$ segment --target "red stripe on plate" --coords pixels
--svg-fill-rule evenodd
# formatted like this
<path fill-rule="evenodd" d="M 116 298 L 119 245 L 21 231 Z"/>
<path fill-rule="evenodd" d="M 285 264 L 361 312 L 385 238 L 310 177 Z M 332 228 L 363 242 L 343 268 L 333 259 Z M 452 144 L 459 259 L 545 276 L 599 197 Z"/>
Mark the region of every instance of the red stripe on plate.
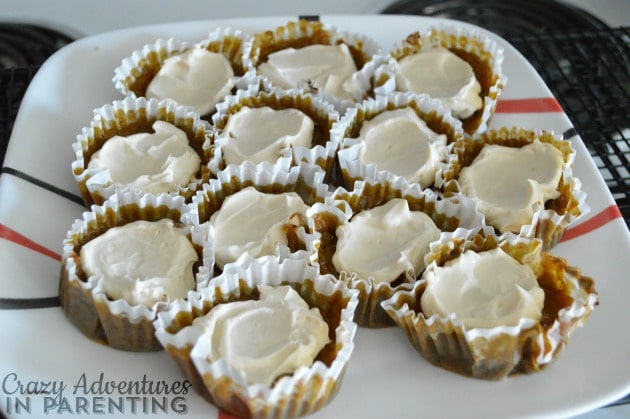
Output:
<path fill-rule="evenodd" d="M 223 411 L 219 411 L 217 419 L 239 419 L 235 416 L 233 416 Z"/>
<path fill-rule="evenodd" d="M 617 218 L 621 218 L 622 214 L 617 205 L 611 205 L 586 221 L 572 228 L 566 230 L 561 238 L 561 242 L 567 241 L 579 237 L 597 229 Z"/>
<path fill-rule="evenodd" d="M 0 223 L 0 238 L 4 239 L 37 252 L 54 259 L 60 261 L 62 256 L 54 252 L 37 243 L 4 225 Z"/>
<path fill-rule="evenodd" d="M 497 102 L 496 109 L 496 113 L 536 113 L 559 112 L 564 112 L 558 101 L 554 98 L 530 98 L 528 99 L 517 99 L 509 100 L 501 99 Z"/>

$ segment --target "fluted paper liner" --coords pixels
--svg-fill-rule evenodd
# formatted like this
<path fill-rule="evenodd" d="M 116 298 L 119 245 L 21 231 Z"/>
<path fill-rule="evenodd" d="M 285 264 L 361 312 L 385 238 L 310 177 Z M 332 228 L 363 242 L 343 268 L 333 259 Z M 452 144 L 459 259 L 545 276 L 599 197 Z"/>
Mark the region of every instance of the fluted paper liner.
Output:
<path fill-rule="evenodd" d="M 461 193 L 461 187 L 458 181 L 458 177 L 463 167 L 469 166 L 478 155 L 486 143 L 518 148 L 538 140 L 552 145 L 562 153 L 564 162 L 562 170 L 562 175 L 557 188 L 560 194 L 557 198 L 547 201 L 544 208 L 538 208 L 535 212 L 530 223 L 523 225 L 519 234 L 524 237 L 541 239 L 545 250 L 550 250 L 559 242 L 566 228 L 582 216 L 588 213 L 590 209 L 586 202 L 586 193 L 581 188 L 581 181 L 573 175 L 572 167 L 575 155 L 575 151 L 569 141 L 562 139 L 562 136 L 550 131 L 512 127 L 501 127 L 470 137 L 463 138 L 455 144 L 445 164 L 436 176 L 436 186 L 446 195 Z"/>
<path fill-rule="evenodd" d="M 101 283 L 93 277 L 86 277 L 81 268 L 80 251 L 83 245 L 104 233 L 111 228 L 139 220 L 156 221 L 163 219 L 170 219 L 181 226 L 199 255 L 199 259 L 194 268 L 197 287 L 204 287 L 209 282 L 212 257 L 204 241 L 207 232 L 199 227 L 183 226 L 181 219 L 189 210 L 182 197 L 172 197 L 166 194 L 157 195 L 147 194 L 142 196 L 129 192 L 125 193 L 119 192 L 101 206 L 93 206 L 91 210 L 84 212 L 83 218 L 75 221 L 68 233 L 63 245 L 59 291 L 61 306 L 67 318 L 89 338 L 114 348 L 129 351 L 151 351 L 160 350 L 161 346 L 155 338 L 152 324 L 157 312 L 168 307 L 168 302 L 159 302 L 150 307 L 142 305 L 132 305 L 123 299 L 112 300 L 103 291 Z"/>
<path fill-rule="evenodd" d="M 407 276 L 393 285 L 387 282 L 374 282 L 372 278 L 359 278 L 355 273 L 338 272 L 331 261 L 337 244 L 336 228 L 350 221 L 352 216 L 362 211 L 382 205 L 395 198 L 406 199 L 412 211 L 421 211 L 428 215 L 442 232 L 450 232 L 458 230 L 479 230 L 484 227 L 482 215 L 477 211 L 473 202 L 461 196 L 450 199 L 439 199 L 437 195 L 429 190 L 421 190 L 418 184 L 408 184 L 404 178 L 389 175 L 387 179 L 379 181 L 357 181 L 351 193 L 340 187 L 327 199 L 325 204 L 318 203 L 312 207 L 309 213 L 309 221 L 320 236 L 317 246 L 317 253 L 313 263 L 319 266 L 322 273 L 335 275 L 341 282 L 347 282 L 349 287 L 359 290 L 359 305 L 356 313 L 355 320 L 359 326 L 374 328 L 394 326 L 394 322 L 383 310 L 379 303 L 389 298 L 399 289 L 410 289 L 421 272 L 416 272 L 414 277 Z"/>
<path fill-rule="evenodd" d="M 426 279 L 420 279 L 411 290 L 401 290 L 382 303 L 383 308 L 406 334 L 409 341 L 422 357 L 437 366 L 467 376 L 489 380 L 499 380 L 515 374 L 532 373 L 542 370 L 554 360 L 568 343 L 571 335 L 577 327 L 583 325 L 598 302 L 598 296 L 592 279 L 583 275 L 579 269 L 568 265 L 567 261 L 542 250 L 541 240 L 529 240 L 509 233 L 498 237 L 493 235 L 462 235 L 444 236 L 439 244 L 435 242 L 427 259 L 430 263 L 425 272 L 456 258 L 468 250 L 481 252 L 500 247 L 519 262 L 531 266 L 545 294 L 541 320 L 523 319 L 515 326 L 468 329 L 453 316 L 443 317 L 436 315 L 426 318 L 421 310 L 420 299 L 426 287 Z"/>
<path fill-rule="evenodd" d="M 199 42 L 201 46 L 209 51 L 223 54 L 231 65 L 236 76 L 241 77 L 247 73 L 248 69 L 248 65 L 245 60 L 244 53 L 245 44 L 250 41 L 251 36 L 238 29 L 227 27 L 219 27 L 208 34 L 207 38 Z"/>
<path fill-rule="evenodd" d="M 390 51 L 391 57 L 397 61 L 405 57 L 427 49 L 442 47 L 450 50 L 472 66 L 476 77 L 481 86 L 481 92 L 484 103 L 482 108 L 469 117 L 462 120 L 464 131 L 469 134 L 484 132 L 488 127 L 489 120 L 495 112 L 497 101 L 507 81 L 507 76 L 503 73 L 502 66 L 504 58 L 504 49 L 492 39 L 479 31 L 462 27 L 454 27 L 445 24 L 432 27 L 425 31 L 412 33 L 395 45 Z M 376 94 L 386 94 L 396 89 L 395 82 L 386 83 L 387 77 L 394 78 L 395 71 L 390 62 L 387 69 L 381 69 L 382 76 L 379 80 L 382 85 L 374 90 Z"/>
<path fill-rule="evenodd" d="M 346 368 L 353 350 L 356 325 L 352 320 L 357 302 L 356 292 L 330 277 L 319 275 L 316 268 L 309 266 L 305 260 L 285 260 L 270 257 L 259 260 L 250 260 L 240 265 L 233 265 L 220 276 L 212 280 L 210 287 L 200 292 L 191 293 L 186 301 L 172 306 L 169 311 L 161 312 L 155 322 L 156 335 L 168 353 L 197 392 L 220 409 L 238 417 L 283 418 L 303 416 L 319 410 L 334 399 L 341 385 Z M 262 384 L 248 384 L 242 375 L 223 360 L 208 361 L 206 354 L 195 352 L 194 345 L 202 335 L 199 328 L 192 325 L 193 319 L 204 315 L 219 304 L 258 298 L 257 287 L 260 283 L 272 286 L 288 285 L 294 288 L 311 307 L 317 307 L 329 326 L 330 343 L 321 351 L 311 366 L 298 368 L 293 374 L 280 377 L 270 386 Z"/>
<path fill-rule="evenodd" d="M 348 32 L 318 21 L 308 21 L 303 19 L 289 22 L 285 25 L 262 32 L 256 33 L 244 49 L 245 60 L 251 67 L 256 68 L 262 63 L 267 61 L 270 54 L 287 48 L 299 48 L 312 45 L 336 45 L 342 43 L 347 45 L 353 57 L 357 71 L 353 77 L 353 101 L 340 98 L 329 94 L 317 93 L 334 106 L 341 114 L 349 106 L 367 97 L 372 92 L 374 74 L 385 59 L 376 41 L 362 34 Z M 261 76 L 269 87 L 280 89 Z M 297 86 L 309 90 L 309 86 Z"/>
<path fill-rule="evenodd" d="M 144 97 L 148 86 L 163 64 L 169 57 L 178 55 L 191 49 L 192 44 L 176 38 L 172 37 L 167 39 L 161 38 L 152 43 L 144 45 L 140 50 L 132 51 L 129 57 L 125 57 L 119 66 L 115 68 L 112 81 L 116 89 L 125 96 L 140 97 Z"/>
<path fill-rule="evenodd" d="M 240 165 L 230 165 L 224 170 L 219 172 L 216 179 L 212 179 L 202 187 L 193 198 L 190 205 L 191 211 L 183 217 L 187 224 L 199 226 L 207 224 L 213 214 L 219 210 L 226 198 L 248 187 L 253 187 L 260 192 L 274 194 L 293 192 L 300 196 L 308 207 L 316 202 L 323 202 L 329 194 L 328 187 L 323 181 L 325 174 L 319 166 L 303 163 L 297 166 L 292 166 L 290 160 L 285 159 L 276 164 L 266 163 L 254 164 L 250 162 L 246 162 Z M 278 249 L 281 258 L 297 257 L 309 260 L 315 251 L 316 235 L 309 227 L 308 221 L 304 220 L 305 226 L 291 227 L 287 232 L 288 246 L 280 245 Z M 209 248 L 214 252 L 214 239 L 209 235 L 207 239 Z"/>
<path fill-rule="evenodd" d="M 244 45 L 249 42 L 249 36 L 239 30 L 228 27 L 219 27 L 209 33 L 207 37 L 195 43 L 187 42 L 174 37 L 166 39 L 161 38 L 152 43 L 146 44 L 140 49 L 131 52 L 130 56 L 124 58 L 121 63 L 114 71 L 113 83 L 115 88 L 125 96 L 138 97 L 146 97 L 146 91 L 150 83 L 168 58 L 181 54 L 193 48 L 197 45 L 211 52 L 222 54 L 230 64 L 234 72 L 234 85 L 238 84 L 241 78 L 247 74 L 248 68 L 244 60 Z M 210 113 L 214 112 L 213 108 Z"/>
<path fill-rule="evenodd" d="M 295 166 L 302 162 L 316 165 L 322 168 L 329 178 L 333 170 L 338 144 L 331 141 L 330 132 L 332 127 L 339 119 L 339 114 L 332 105 L 318 96 L 296 90 L 284 90 L 276 89 L 272 91 L 260 90 L 259 86 L 255 85 L 246 90 L 240 90 L 234 95 L 229 96 L 222 102 L 217 105 L 217 111 L 212 118 L 212 123 L 217 132 L 216 148 L 221 148 L 227 139 L 219 140 L 221 132 L 225 129 L 231 115 L 237 113 L 244 107 L 255 108 L 268 107 L 275 110 L 296 109 L 310 118 L 314 123 L 314 133 L 311 147 L 297 146 L 291 146 L 282 157 L 290 158 Z M 223 167 L 227 166 L 223 162 Z"/>
<path fill-rule="evenodd" d="M 86 207 L 93 204 L 100 205 L 118 190 L 124 191 L 129 189 L 113 182 L 108 170 L 88 168 L 91 156 L 100 149 L 106 141 L 117 135 L 126 136 L 140 132 L 152 132 L 152 126 L 155 121 L 164 121 L 172 124 L 186 133 L 190 146 L 194 149 L 201 159 L 199 170 L 186 184 L 179 185 L 170 193 L 174 196 L 181 195 L 188 200 L 212 175 L 208 165 L 217 165 L 213 147 L 211 143 L 212 132 L 208 124 L 200 120 L 199 115 L 192 108 L 180 106 L 170 100 L 163 100 L 128 97 L 122 100 L 111 103 L 94 110 L 94 117 L 89 126 L 83 128 L 72 145 L 75 155 L 72 165 L 72 172 Z"/>
<path fill-rule="evenodd" d="M 447 146 L 454 143 L 463 136 L 463 130 L 461 122 L 453 117 L 448 110 L 436 99 L 432 99 L 428 96 L 416 94 L 412 92 L 398 93 L 394 92 L 387 95 L 365 100 L 361 103 L 348 109 L 342 118 L 333 127 L 331 134 L 334 142 L 339 143 L 338 161 L 344 188 L 351 188 L 356 180 L 377 179 L 383 176 L 376 163 L 365 164 L 360 160 L 361 142 L 358 137 L 363 124 L 384 112 L 408 108 L 414 110 L 434 133 L 447 135 Z M 442 153 L 442 161 L 445 161 L 448 150 L 445 146 Z M 393 139 L 383 139 L 387 141 L 396 141 Z"/>

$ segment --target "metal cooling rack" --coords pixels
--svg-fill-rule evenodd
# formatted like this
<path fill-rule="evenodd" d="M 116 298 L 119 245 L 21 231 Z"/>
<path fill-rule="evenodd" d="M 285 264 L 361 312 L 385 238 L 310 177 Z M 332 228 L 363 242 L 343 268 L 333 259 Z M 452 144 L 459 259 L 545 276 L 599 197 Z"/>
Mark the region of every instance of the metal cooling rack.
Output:
<path fill-rule="evenodd" d="M 630 26 L 593 32 L 559 33 L 540 35 L 512 35 L 505 38 L 526 57 L 542 77 L 561 105 L 584 142 L 611 192 L 628 226 L 630 225 Z"/>

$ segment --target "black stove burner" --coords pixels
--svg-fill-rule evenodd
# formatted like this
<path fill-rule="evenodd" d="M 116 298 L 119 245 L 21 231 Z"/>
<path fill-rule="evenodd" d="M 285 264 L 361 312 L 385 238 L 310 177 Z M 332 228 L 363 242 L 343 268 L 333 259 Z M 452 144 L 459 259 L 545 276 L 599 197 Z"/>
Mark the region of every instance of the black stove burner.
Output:
<path fill-rule="evenodd" d="M 606 24 L 586 11 L 558 1 L 546 0 L 520 0 L 514 1 L 500 0 L 402 0 L 394 3 L 383 10 L 383 14 L 405 14 L 447 18 L 468 22 L 489 30 L 505 38 L 512 34 L 530 34 L 537 35 L 560 32 L 574 32 L 586 30 L 600 30 L 609 28 Z"/>
<path fill-rule="evenodd" d="M 9 138 L 17 112 L 23 96 L 30 81 L 47 58 L 59 49 L 73 41 L 71 37 L 51 29 L 34 25 L 11 23 L 0 23 L 0 168 L 2 165 Z"/>
<path fill-rule="evenodd" d="M 0 69 L 16 68 L 25 67 L 33 65 L 40 65 L 53 53 L 65 45 L 73 41 L 73 39 L 66 35 L 51 29 L 33 25 L 6 23 L 0 23 Z"/>

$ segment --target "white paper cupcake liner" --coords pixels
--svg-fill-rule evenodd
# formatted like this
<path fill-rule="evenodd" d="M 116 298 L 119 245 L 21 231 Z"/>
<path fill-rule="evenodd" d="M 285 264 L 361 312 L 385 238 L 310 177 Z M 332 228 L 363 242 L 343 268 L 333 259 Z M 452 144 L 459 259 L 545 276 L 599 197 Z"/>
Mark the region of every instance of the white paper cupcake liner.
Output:
<path fill-rule="evenodd" d="M 348 109 L 344 115 L 331 131 L 331 137 L 335 143 L 339 143 L 338 161 L 342 179 L 346 188 L 351 188 L 356 180 L 377 179 L 383 176 L 376 163 L 365 163 L 361 161 L 362 141 L 357 138 L 363 124 L 381 113 L 398 109 L 408 108 L 414 110 L 419 117 L 428 124 L 433 131 L 447 136 L 447 143 L 441 153 L 441 161 L 445 162 L 448 152 L 448 145 L 454 143 L 463 136 L 461 121 L 455 119 L 445 107 L 437 100 L 425 95 L 419 95 L 412 92 L 400 93 L 396 92 L 366 100 Z M 424 188 L 432 188 L 435 180 L 429 185 L 420 185 Z"/>
<path fill-rule="evenodd" d="M 238 29 L 227 27 L 219 27 L 208 34 L 207 38 L 198 42 L 202 47 L 212 52 L 222 53 L 227 58 L 231 65 L 238 80 L 244 76 L 250 68 L 244 57 L 244 52 L 245 45 L 250 41 L 251 36 Z"/>
<path fill-rule="evenodd" d="M 72 166 L 72 172 L 86 206 L 94 204 L 100 205 L 119 190 L 124 191 L 129 189 L 113 182 L 108 170 L 88 168 L 90 157 L 101 148 L 104 143 L 116 135 L 128 135 L 138 132 L 151 132 L 151 125 L 158 120 L 168 122 L 183 130 L 187 134 L 191 147 L 198 153 L 201 160 L 199 171 L 187 184 L 178 185 L 170 194 L 174 196 L 182 196 L 189 199 L 211 175 L 208 165 L 217 165 L 211 162 L 216 159 L 211 142 L 212 132 L 207 123 L 199 119 L 199 115 L 191 108 L 180 106 L 170 100 L 162 101 L 155 99 L 135 98 L 128 97 L 120 101 L 115 101 L 94 110 L 94 117 L 89 126 L 83 128 L 72 145 L 75 156 Z"/>
<path fill-rule="evenodd" d="M 132 51 L 131 55 L 124 58 L 119 66 L 115 68 L 112 81 L 116 89 L 124 96 L 141 97 L 145 96 L 146 89 L 151 79 L 151 75 L 156 74 L 159 69 L 167 58 L 183 53 L 191 48 L 192 44 L 176 38 L 172 37 L 167 39 L 162 38 L 158 39 L 153 43 L 144 45 L 140 50 Z"/>
<path fill-rule="evenodd" d="M 226 198 L 248 187 L 253 187 L 260 192 L 275 194 L 294 192 L 309 206 L 317 202 L 323 202 L 330 193 L 327 185 L 323 181 L 325 174 L 320 167 L 303 163 L 297 166 L 291 166 L 290 160 L 284 160 L 277 164 L 263 163 L 256 165 L 250 162 L 246 162 L 241 165 L 231 165 L 223 171 L 219 172 L 216 179 L 210 179 L 193 198 L 190 205 L 191 211 L 183 217 L 184 222 L 189 225 L 200 226 L 207 224 L 213 214 L 219 210 Z M 284 245 L 278 245 L 278 255 L 281 259 L 296 258 L 310 260 L 314 254 L 317 237 L 313 231 L 307 230 L 306 226 L 296 228 L 297 238 L 301 245 L 301 249 L 296 250 Z M 210 233 L 206 238 L 210 251 L 214 253 L 214 240 Z M 213 262 L 213 270 L 219 269 Z"/>
<path fill-rule="evenodd" d="M 221 133 L 225 128 L 231 115 L 235 114 L 243 107 L 255 108 L 264 107 L 269 107 L 275 110 L 296 109 L 302 112 L 315 122 L 315 135 L 319 136 L 319 141 L 310 147 L 298 146 L 287 147 L 280 158 L 290 158 L 294 166 L 303 162 L 316 165 L 322 168 L 329 178 L 333 171 L 338 144 L 330 140 L 330 131 L 332 127 L 339 119 L 339 114 L 332 105 L 318 96 L 298 90 L 291 90 L 273 89 L 273 91 L 266 91 L 255 84 L 251 84 L 244 90 L 237 91 L 235 95 L 230 95 L 217 105 L 217 111 L 212 117 L 212 125 L 216 129 L 215 146 L 222 154 L 222 149 L 229 138 L 222 137 Z M 223 161 L 221 168 L 227 167 L 227 163 Z"/>
<path fill-rule="evenodd" d="M 200 254 L 195 273 L 196 287 L 204 288 L 210 280 L 210 266 L 211 260 L 208 247 L 204 240 L 207 233 L 200 226 L 185 226 L 182 222 L 182 218 L 189 210 L 182 197 L 173 197 L 166 194 L 155 195 L 149 194 L 140 195 L 130 192 L 119 192 L 101 206 L 93 206 L 91 210 L 84 212 L 83 217 L 74 222 L 63 243 L 60 295 L 61 305 L 66 315 L 87 337 L 117 349 L 132 351 L 145 351 L 160 350 L 161 346 L 154 337 L 152 323 L 158 312 L 167 308 L 170 301 L 158 302 L 150 307 L 131 304 L 123 299 L 110 299 L 103 289 L 102 282 L 93 277 L 85 278 L 82 272 L 79 255 L 81 246 L 110 229 L 138 220 L 155 221 L 162 219 L 170 219 L 182 225 L 182 229 Z"/>
<path fill-rule="evenodd" d="M 322 273 L 334 275 L 351 288 L 359 290 L 359 305 L 356 313 L 355 320 L 359 326 L 374 328 L 394 326 L 393 321 L 380 306 L 381 301 L 391 297 L 397 289 L 410 289 L 421 272 L 417 272 L 415 278 L 408 277 L 401 283 L 393 285 L 387 282 L 376 282 L 371 278 L 361 278 L 353 273 L 337 271 L 332 262 L 332 258 L 337 241 L 336 228 L 346 223 L 357 213 L 382 205 L 395 198 L 402 198 L 408 201 L 410 209 L 414 211 L 421 211 L 429 215 L 442 232 L 463 231 L 473 230 L 478 231 L 485 228 L 483 217 L 477 210 L 473 202 L 462 196 L 455 196 L 449 199 L 441 199 L 431 190 L 422 190 L 418 184 L 408 184 L 402 177 L 391 177 L 383 182 L 367 181 L 356 181 L 354 190 L 350 192 L 340 187 L 322 204 L 317 204 L 311 207 L 308 218 L 313 230 L 319 233 L 320 239 L 316 247 L 318 251 L 312 261 Z"/>
<path fill-rule="evenodd" d="M 212 286 L 200 292 L 190 294 L 188 300 L 172 306 L 169 311 L 161 312 L 154 324 L 158 338 L 196 391 L 217 407 L 233 415 L 248 417 L 271 418 L 297 417 L 313 413 L 332 401 L 341 386 L 344 374 L 354 348 L 356 325 L 352 320 L 357 302 L 356 292 L 330 277 L 319 275 L 316 268 L 310 266 L 303 260 L 280 260 L 270 257 L 246 265 L 234 266 L 212 282 Z M 242 375 L 222 360 L 209 361 L 196 344 L 202 335 L 200 329 L 192 324 L 193 319 L 203 315 L 219 304 L 240 300 L 256 298 L 254 291 L 259 284 L 274 286 L 289 285 L 296 289 L 311 307 L 318 307 L 329 324 L 331 341 L 311 366 L 298 368 L 293 374 L 281 377 L 271 386 L 263 384 L 248 384 Z"/>
<path fill-rule="evenodd" d="M 114 87 L 125 96 L 140 97 L 146 96 L 147 87 L 168 58 L 181 54 L 195 47 L 200 47 L 214 53 L 222 54 L 230 64 L 234 73 L 231 82 L 234 90 L 243 84 L 239 81 L 247 74 L 249 69 L 248 65 L 244 60 L 244 45 L 249 42 L 250 36 L 238 29 L 227 27 L 219 27 L 209 33 L 207 37 L 194 43 L 186 42 L 173 37 L 168 39 L 158 39 L 153 43 L 144 45 L 142 49 L 133 51 L 129 57 L 124 58 L 119 66 L 115 69 L 113 79 Z M 213 106 L 209 111 L 203 113 L 202 117 L 207 117 L 215 111 Z"/>
<path fill-rule="evenodd" d="M 482 149 L 485 144 L 496 144 L 514 147 L 520 147 L 537 140 L 551 144 L 562 153 L 564 161 L 561 179 L 557 189 L 561 192 L 559 197 L 546 203 L 546 208 L 539 208 L 534 212 L 531 222 L 524 224 L 519 233 L 522 237 L 542 239 L 544 250 L 549 250 L 559 242 L 566 228 L 591 210 L 586 201 L 586 194 L 581 188 L 581 183 L 578 178 L 573 176 L 572 167 L 575 155 L 575 151 L 568 140 L 564 140 L 561 135 L 539 129 L 527 129 L 515 127 L 502 127 L 469 137 L 464 138 L 454 145 L 445 165 L 439 170 L 436 176 L 436 185 L 441 192 L 447 196 L 453 193 L 461 193 L 461 186 L 457 179 L 462 168 L 469 165 Z"/>
<path fill-rule="evenodd" d="M 476 75 L 481 84 L 484 104 L 482 110 L 476 112 L 470 117 L 463 120 L 464 131 L 469 134 L 484 132 L 488 127 L 488 123 L 495 111 L 498 98 L 507 82 L 507 76 L 503 73 L 502 66 L 504 58 L 504 50 L 496 41 L 478 31 L 462 27 L 456 27 L 445 24 L 441 24 L 432 27 L 421 33 L 417 32 L 409 35 L 406 39 L 394 45 L 390 51 L 390 55 L 396 60 L 420 51 L 437 47 L 444 47 L 450 50 L 457 50 L 464 51 L 487 65 L 490 76 L 482 76 L 476 71 Z M 390 62 L 387 68 L 382 70 L 381 86 L 374 90 L 377 95 L 384 95 L 396 89 L 395 83 L 387 83 L 382 80 L 388 75 L 394 77 L 396 64 Z"/>
<path fill-rule="evenodd" d="M 329 94 L 317 93 L 330 103 L 341 113 L 348 107 L 365 98 L 372 86 L 371 73 L 380 63 L 380 57 L 374 57 L 383 55 L 377 42 L 365 35 L 342 30 L 336 27 L 318 21 L 314 22 L 303 20 L 289 22 L 285 25 L 265 32 L 254 34 L 251 41 L 245 48 L 246 63 L 255 68 L 267 59 L 268 54 L 291 46 L 289 41 L 300 40 L 296 47 L 318 44 L 331 45 L 343 43 L 349 46 L 355 57 L 355 61 L 360 57 L 353 80 L 354 89 L 351 93 L 355 100 L 343 99 Z M 272 90 L 279 88 L 263 77 Z M 308 86 L 295 86 L 307 90 L 311 90 Z M 364 70 L 365 65 L 372 63 Z"/>
<path fill-rule="evenodd" d="M 573 331 L 584 323 L 599 301 L 592 279 L 582 275 L 579 269 L 569 266 L 567 261 L 542 250 L 542 243 L 539 239 L 531 240 L 510 233 L 502 235 L 455 234 L 443 236 L 440 241 L 432 243 L 432 251 L 427 258 L 429 265 L 426 272 L 457 258 L 467 250 L 481 252 L 499 247 L 522 263 L 531 264 L 541 286 L 546 294 L 542 320 L 523 319 L 516 325 L 468 329 L 453 316 L 442 317 L 435 315 L 425 318 L 420 305 L 420 298 L 426 286 L 424 278 L 414 284 L 413 289 L 396 292 L 391 298 L 382 302 L 382 307 L 406 333 L 409 341 L 422 357 L 437 366 L 467 376 L 490 380 L 499 380 L 515 374 L 536 372 L 543 369 L 556 358 L 567 344 Z"/>

